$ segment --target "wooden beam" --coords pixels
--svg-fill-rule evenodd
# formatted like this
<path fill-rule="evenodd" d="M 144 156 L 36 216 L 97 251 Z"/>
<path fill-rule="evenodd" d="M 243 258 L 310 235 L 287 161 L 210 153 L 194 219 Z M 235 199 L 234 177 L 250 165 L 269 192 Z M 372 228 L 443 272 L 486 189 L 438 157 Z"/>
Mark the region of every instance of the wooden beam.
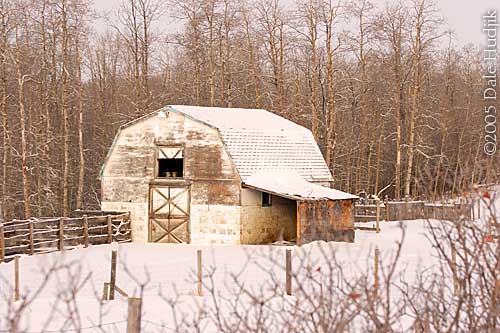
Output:
<path fill-rule="evenodd" d="M 111 244 L 113 239 L 112 238 L 113 234 L 112 229 L 112 219 L 111 215 L 107 215 L 106 219 L 107 223 L 107 233 L 108 237 L 107 241 L 110 245 Z"/>
<path fill-rule="evenodd" d="M 128 298 L 129 296 L 128 294 L 116 285 L 115 286 L 115 291 L 121 295 L 122 296 Z"/>
<path fill-rule="evenodd" d="M 389 201 L 387 196 L 386 195 L 385 202 L 385 208 L 386 222 L 390 221 L 389 220 L 389 203 L 388 205 Z"/>
<path fill-rule="evenodd" d="M 477 203 L 477 218 L 480 219 L 481 217 L 481 200 L 482 199 L 478 198 Z"/>
<path fill-rule="evenodd" d="M 64 249 L 64 218 L 59 218 L 58 225 L 59 230 L 58 231 L 58 250 L 61 251 Z"/>
<path fill-rule="evenodd" d="M 4 225 L 0 223 L 0 263 L 5 261 L 5 244 L 4 229 Z"/>
<path fill-rule="evenodd" d="M 115 295 L 116 275 L 117 254 L 117 250 L 112 250 L 111 263 L 110 279 L 109 288 L 109 300 L 114 300 Z"/>
<path fill-rule="evenodd" d="M 83 218 L 83 239 L 84 247 L 88 247 L 89 245 L 89 232 L 88 228 L 89 228 L 87 215 L 84 215 Z"/>
<path fill-rule="evenodd" d="M 14 299 L 15 301 L 19 301 L 20 300 L 19 281 L 19 256 L 15 256 L 14 260 L 15 274 L 15 283 L 14 289 L 15 287 L 14 294 Z"/>
<path fill-rule="evenodd" d="M 103 301 L 107 301 L 108 300 L 109 284 L 110 283 L 105 282 L 103 286 L 103 290 L 102 299 Z"/>
<path fill-rule="evenodd" d="M 142 302 L 142 298 L 128 298 L 128 306 L 127 329 L 127 333 L 141 333 L 141 320 Z"/>
<path fill-rule="evenodd" d="M 452 243 L 451 252 L 451 263 L 452 267 L 451 267 L 453 275 L 453 291 L 455 296 L 457 296 L 459 292 L 459 286 L 458 275 L 457 266 L 456 261 L 457 263 L 456 254 L 456 249 L 454 245 Z"/>
<path fill-rule="evenodd" d="M 291 250 L 287 249 L 286 252 L 285 260 L 286 260 L 285 264 L 286 278 L 286 294 L 288 295 L 292 295 L 292 265 L 291 254 Z"/>
<path fill-rule="evenodd" d="M 378 297 L 379 281 L 379 250 L 377 246 L 374 251 L 374 281 L 373 292 L 375 297 Z"/>
<path fill-rule="evenodd" d="M 34 221 L 31 220 L 29 223 L 29 245 L 28 254 L 33 255 L 34 253 Z"/>
<path fill-rule="evenodd" d="M 202 296 L 203 292 L 202 287 L 202 250 L 197 250 L 197 279 L 198 277 L 197 288 L 198 296 Z"/>
<path fill-rule="evenodd" d="M 297 209 L 296 210 L 296 244 L 300 244 L 301 230 L 301 216 L 300 205 L 300 201 L 297 201 L 296 204 Z"/>

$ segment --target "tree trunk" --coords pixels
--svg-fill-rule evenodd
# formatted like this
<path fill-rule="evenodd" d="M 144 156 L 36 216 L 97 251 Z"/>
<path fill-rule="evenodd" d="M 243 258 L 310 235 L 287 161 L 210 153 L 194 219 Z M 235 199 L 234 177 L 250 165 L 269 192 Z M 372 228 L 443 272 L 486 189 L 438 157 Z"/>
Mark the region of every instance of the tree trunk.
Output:
<path fill-rule="evenodd" d="M 20 124 L 21 138 L 21 165 L 22 173 L 23 195 L 24 218 L 28 220 L 31 216 L 30 195 L 30 182 L 28 173 L 27 156 L 28 153 L 27 148 L 26 119 L 24 101 L 24 88 L 25 78 L 21 71 L 21 61 L 18 31 L 16 26 L 16 60 L 15 58 L 18 89 L 18 108 Z"/>
<path fill-rule="evenodd" d="M 247 45 L 249 52 L 249 59 L 251 66 L 255 96 L 255 103 L 254 101 L 255 108 L 259 109 L 261 107 L 260 100 L 259 78 L 257 71 L 256 61 L 254 51 L 254 47 L 251 40 L 249 19 L 246 11 L 244 15 L 246 35 Z"/>
<path fill-rule="evenodd" d="M 9 133 L 9 125 L 7 109 L 7 101 L 8 97 L 7 84 L 7 68 L 6 64 L 7 58 L 6 52 L 7 48 L 7 19 L 6 21 L 7 10 L 5 2 L 1 0 L 1 29 L 2 45 L 0 58 L 1 64 L 1 99 L 2 133 L 3 133 L 2 140 L 2 195 L 0 207 L 2 217 L 6 220 L 10 218 L 9 190 L 8 187 L 9 172 L 8 165 L 10 158 L 10 145 L 11 145 Z"/>
<path fill-rule="evenodd" d="M 318 77 L 317 72 L 317 50 L 316 46 L 317 34 L 317 30 L 316 13 L 313 9 L 311 3 L 311 7 L 308 14 L 309 34 L 310 47 L 311 57 L 311 72 L 312 70 L 310 87 L 311 91 L 310 108 L 311 106 L 311 130 L 314 137 L 317 142 L 319 137 L 318 120 L 316 100 L 316 85 Z"/>
<path fill-rule="evenodd" d="M 77 83 L 77 94 L 78 116 L 78 140 L 79 162 L 78 185 L 77 192 L 76 205 L 76 209 L 83 209 L 83 198 L 84 186 L 85 166 L 84 154 L 83 133 L 83 96 L 82 81 L 81 68 L 82 62 L 80 57 L 79 44 L 79 40 L 77 35 L 77 38 L 75 47 L 76 55 Z"/>
<path fill-rule="evenodd" d="M 150 106 L 149 74 L 149 43 L 150 39 L 149 32 L 149 24 L 150 20 L 148 18 L 148 3 L 144 1 L 141 1 L 142 27 L 143 27 L 142 50 L 142 58 L 141 56 L 142 64 L 142 88 L 144 92 L 144 98 L 143 105 L 144 111 L 148 110 Z"/>
<path fill-rule="evenodd" d="M 420 62 L 422 53 L 421 46 L 421 37 L 423 21 L 422 13 L 423 3 L 416 14 L 415 39 L 413 50 L 413 61 L 412 65 L 413 75 L 413 80 L 411 94 L 412 105 L 410 114 L 408 154 L 408 161 L 405 180 L 405 196 L 409 196 L 410 194 L 411 177 L 413 168 L 413 163 L 415 147 L 415 126 L 416 116 L 419 112 L 421 81 L 421 66 Z"/>
<path fill-rule="evenodd" d="M 66 0 L 62 0 L 61 6 L 62 22 L 62 34 L 61 49 L 62 53 L 61 84 L 61 112 L 63 127 L 63 160 L 62 199 L 62 212 L 63 216 L 69 216 L 69 162 L 70 164 L 69 157 L 70 142 L 69 131 L 69 115 L 67 103 L 67 68 L 66 68 L 68 60 L 67 55 L 68 49 L 67 45 L 68 41 L 68 34 L 67 15 Z"/>
<path fill-rule="evenodd" d="M 335 139 L 336 141 L 335 132 L 335 96 L 333 72 L 333 54 L 331 42 L 332 36 L 332 18 L 326 24 L 326 38 L 327 74 L 328 93 L 327 104 L 327 116 L 328 122 L 326 132 L 326 162 L 332 174 L 334 178 L 334 163 Z"/>
<path fill-rule="evenodd" d="M 208 4 L 209 8 L 205 8 L 205 13 L 207 20 L 209 24 L 209 74 L 210 96 L 210 106 L 215 106 L 215 74 L 214 39 L 214 12 L 215 0 L 209 0 Z"/>

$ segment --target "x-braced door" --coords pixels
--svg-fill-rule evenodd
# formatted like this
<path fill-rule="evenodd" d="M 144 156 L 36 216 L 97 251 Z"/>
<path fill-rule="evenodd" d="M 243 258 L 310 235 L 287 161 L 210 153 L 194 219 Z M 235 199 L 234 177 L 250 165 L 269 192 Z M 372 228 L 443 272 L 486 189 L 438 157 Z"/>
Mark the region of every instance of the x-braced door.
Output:
<path fill-rule="evenodd" d="M 190 190 L 189 186 L 176 186 L 150 185 L 149 192 L 149 242 L 177 243 L 189 243 L 190 238 L 189 221 Z"/>

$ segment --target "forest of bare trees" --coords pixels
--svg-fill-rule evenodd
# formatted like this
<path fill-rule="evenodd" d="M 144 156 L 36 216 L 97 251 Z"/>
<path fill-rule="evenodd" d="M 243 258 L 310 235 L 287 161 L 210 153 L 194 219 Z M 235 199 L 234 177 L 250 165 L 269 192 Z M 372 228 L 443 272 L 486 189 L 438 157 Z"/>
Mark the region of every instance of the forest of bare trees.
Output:
<path fill-rule="evenodd" d="M 361 190 L 400 199 L 406 196 L 433 199 L 468 191 L 473 183 L 493 182 L 499 171 L 498 157 L 484 154 L 483 67 L 480 43 L 457 48 L 456 37 L 447 25 L 436 5 L 429 0 L 394 1 L 378 7 L 368 1 L 326 0 L 169 0 L 124 0 L 115 12 L 100 18 L 89 0 L 0 0 L 0 142 L 1 162 L 0 217 L 7 219 L 35 216 L 66 215 L 74 209 L 99 206 L 100 192 L 99 171 L 119 125 L 169 104 L 180 104 L 267 109 L 311 129 L 320 146 L 335 179 L 335 188 L 355 193 Z M 103 28 L 96 23 L 107 21 Z"/>

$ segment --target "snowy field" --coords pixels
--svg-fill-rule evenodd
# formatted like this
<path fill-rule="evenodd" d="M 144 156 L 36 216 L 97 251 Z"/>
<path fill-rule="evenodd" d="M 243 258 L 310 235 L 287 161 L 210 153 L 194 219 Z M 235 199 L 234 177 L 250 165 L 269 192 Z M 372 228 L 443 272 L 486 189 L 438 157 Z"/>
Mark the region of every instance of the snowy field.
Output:
<path fill-rule="evenodd" d="M 329 243 L 319 242 L 300 247 L 262 246 L 205 246 L 158 244 L 122 244 L 118 246 L 118 262 L 117 285 L 129 294 L 140 295 L 140 284 L 149 280 L 143 295 L 144 311 L 144 331 L 155 331 L 155 324 L 169 326 L 169 308 L 165 301 L 158 296 L 159 290 L 165 295 L 179 295 L 193 300 L 193 304 L 202 304 L 205 297 L 195 296 L 197 285 L 194 279 L 197 259 L 196 253 L 198 249 L 203 250 L 203 258 L 206 275 L 214 266 L 216 286 L 220 293 L 235 294 L 231 273 L 239 274 L 247 286 L 257 288 L 270 279 L 265 269 L 273 270 L 277 278 L 282 277 L 284 287 L 285 275 L 283 268 L 286 248 L 292 249 L 292 267 L 302 266 L 302 259 L 307 257 L 307 261 L 316 273 L 321 274 L 321 266 L 327 265 L 319 247 L 326 249 L 328 254 L 334 253 L 338 261 L 344 263 L 353 275 L 357 271 L 364 272 L 368 264 L 372 266 L 374 248 L 378 246 L 382 258 L 391 255 L 401 238 L 400 223 L 381 224 L 381 234 L 365 231 L 356 231 L 356 243 Z M 126 325 L 127 301 L 118 294 L 115 301 L 106 302 L 102 310 L 99 305 L 104 282 L 109 281 L 111 246 L 101 245 L 88 248 L 29 257 L 22 257 L 20 261 L 20 285 L 21 295 L 29 296 L 41 285 L 47 269 L 55 265 L 70 264 L 69 268 L 56 273 L 23 316 L 23 324 L 30 332 L 42 328 L 46 331 L 58 331 L 64 328 L 70 328 L 74 323 L 64 323 L 64 318 L 69 316 L 70 309 L 57 297 L 82 284 L 76 296 L 81 327 L 99 326 L 99 317 L 106 331 L 122 331 Z M 425 221 L 409 221 L 404 223 L 408 236 L 403 245 L 404 258 L 402 263 L 407 274 L 411 275 L 414 270 L 422 266 L 432 266 L 435 260 L 430 242 L 425 235 Z M 13 283 L 13 266 L 12 262 L 0 265 L 2 280 L 1 291 L 4 296 L 12 298 L 13 287 L 5 282 Z M 273 266 L 269 258 L 276 258 L 277 264 Z M 57 313 L 49 313 L 48 309 L 57 309 Z"/>
<path fill-rule="evenodd" d="M 233 276 L 248 289 L 262 294 L 279 293 L 278 300 L 295 302 L 296 295 L 284 296 L 285 276 L 284 269 L 285 249 L 292 249 L 293 284 L 294 294 L 302 277 L 311 274 L 322 280 L 331 278 L 332 266 L 342 267 L 343 274 L 354 280 L 365 273 L 369 277 L 374 265 L 373 255 L 375 247 L 379 249 L 381 262 L 390 262 L 402 238 L 402 229 L 406 230 L 400 259 L 395 273 L 409 281 L 415 278 L 417 271 L 437 269 L 439 260 L 429 237 L 428 226 L 445 222 L 416 220 L 401 222 L 381 223 L 381 234 L 368 231 L 356 231 L 356 243 L 333 243 L 317 242 L 300 247 L 270 246 L 226 246 L 222 245 L 206 246 L 158 244 L 137 244 L 105 245 L 35 256 L 25 256 L 20 259 L 20 289 L 22 298 L 29 301 L 36 295 L 33 301 L 24 308 L 23 300 L 13 303 L 14 262 L 0 264 L 0 332 L 6 329 L 15 309 L 22 309 L 20 321 L 20 331 L 41 332 L 81 331 L 86 332 L 125 332 L 128 300 L 117 294 L 115 301 L 101 302 L 103 283 L 110 280 L 110 260 L 112 247 L 118 250 L 117 286 L 132 296 L 143 296 L 143 332 L 169 332 L 176 331 L 174 323 L 179 318 L 174 318 L 169 300 L 176 299 L 175 309 L 185 316 L 195 318 L 201 311 L 214 306 L 213 296 L 218 295 L 228 299 L 237 297 L 241 290 Z M 204 296 L 196 296 L 196 253 L 199 249 L 203 250 Z M 334 285 L 347 293 L 356 291 L 339 279 L 333 276 Z M 60 267 L 50 277 L 48 281 L 44 281 L 47 271 L 56 266 Z M 218 331 L 209 325 L 199 331 Z M 231 306 L 226 305 L 221 311 L 232 312 Z M 281 288 L 276 290 L 275 282 Z"/>

